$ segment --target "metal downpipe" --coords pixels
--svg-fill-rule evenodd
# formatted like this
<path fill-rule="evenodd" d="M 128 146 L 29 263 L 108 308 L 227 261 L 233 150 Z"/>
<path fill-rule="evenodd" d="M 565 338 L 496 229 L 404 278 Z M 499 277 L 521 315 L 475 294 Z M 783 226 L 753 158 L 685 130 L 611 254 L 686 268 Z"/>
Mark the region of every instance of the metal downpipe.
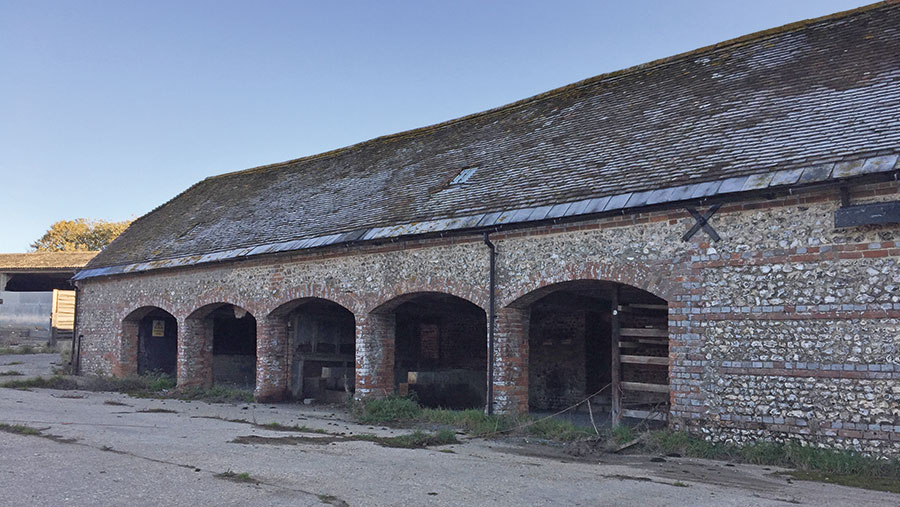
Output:
<path fill-rule="evenodd" d="M 496 276 L 496 250 L 495 246 L 489 239 L 490 232 L 485 232 L 484 237 L 484 244 L 490 249 L 490 271 L 489 294 L 488 328 L 489 340 L 488 376 L 487 397 L 487 414 L 491 416 L 494 412 L 494 360 L 495 354 L 494 350 L 495 318 L 495 298 Z"/>

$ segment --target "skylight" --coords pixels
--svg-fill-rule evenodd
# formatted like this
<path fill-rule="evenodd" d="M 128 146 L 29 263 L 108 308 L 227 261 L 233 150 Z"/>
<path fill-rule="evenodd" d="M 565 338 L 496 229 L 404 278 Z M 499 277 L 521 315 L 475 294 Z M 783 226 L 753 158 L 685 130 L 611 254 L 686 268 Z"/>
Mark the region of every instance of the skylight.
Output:
<path fill-rule="evenodd" d="M 450 186 L 459 185 L 466 183 L 469 178 L 477 171 L 478 167 L 470 167 L 464 169 L 455 177 L 451 180 L 449 184 Z"/>

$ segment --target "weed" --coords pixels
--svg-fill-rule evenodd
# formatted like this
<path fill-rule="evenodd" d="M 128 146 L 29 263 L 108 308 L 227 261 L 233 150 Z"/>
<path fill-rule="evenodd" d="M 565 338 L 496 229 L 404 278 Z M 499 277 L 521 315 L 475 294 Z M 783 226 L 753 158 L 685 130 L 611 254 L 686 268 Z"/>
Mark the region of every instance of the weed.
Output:
<path fill-rule="evenodd" d="M 184 400 L 200 400 L 212 403 L 229 403 L 234 402 L 253 403 L 253 392 L 221 386 L 213 386 L 208 388 L 194 387 L 185 388 L 177 391 L 169 397 Z M 144 397 L 158 397 L 151 394 Z"/>
<path fill-rule="evenodd" d="M 177 411 L 168 409 L 160 408 L 149 408 L 140 410 L 136 411 L 139 413 L 177 413 Z"/>
<path fill-rule="evenodd" d="M 175 391 L 176 382 L 173 377 L 160 373 L 150 373 L 145 375 L 120 378 L 99 376 L 86 376 L 79 381 L 58 375 L 48 378 L 38 378 L 23 380 L 13 380 L 0 383 L 0 387 L 21 389 L 34 388 L 45 388 L 63 390 L 82 390 L 98 392 L 118 392 L 141 398 L 169 398 L 185 400 L 200 400 L 212 403 L 223 403 L 238 402 L 249 403 L 253 402 L 253 392 L 220 386 L 215 386 L 208 388 L 192 387 Z"/>
<path fill-rule="evenodd" d="M 354 410 L 355 414 L 361 422 L 368 424 L 379 424 L 388 422 L 405 421 L 410 421 L 418 419 L 422 414 L 422 410 L 414 398 L 394 395 L 382 399 L 372 400 L 363 404 L 354 405 Z"/>
<path fill-rule="evenodd" d="M 43 430 L 24 425 L 13 425 L 4 423 L 0 423 L 0 431 L 21 435 L 30 436 L 36 436 L 48 439 L 60 443 L 71 443 L 77 440 L 73 438 L 65 438 L 55 435 L 43 433 Z"/>
<path fill-rule="evenodd" d="M 554 418 L 546 418 L 537 421 L 524 427 L 522 431 L 531 436 L 549 440 L 570 441 L 592 437 L 595 434 L 590 430 L 586 428 L 576 426 L 570 422 Z"/>
<path fill-rule="evenodd" d="M 349 504 L 335 496 L 331 495 L 321 494 L 317 495 L 320 501 L 324 504 L 330 505 L 338 507 L 345 507 L 349 506 Z"/>
<path fill-rule="evenodd" d="M 515 426 L 516 420 L 510 417 L 485 414 L 482 410 L 476 409 L 465 410 L 423 409 L 420 421 L 456 427 L 474 436 L 484 436 L 498 432 L 508 430 Z"/>
<path fill-rule="evenodd" d="M 274 431 L 298 432 L 324 434 L 329 434 L 326 430 L 315 428 L 311 428 L 307 426 L 296 425 L 290 426 L 281 424 L 277 422 L 272 422 L 265 424 L 255 424 L 257 427 Z"/>
<path fill-rule="evenodd" d="M 6 371 L 0 372 L 0 376 L 23 376 L 24 374 L 18 371 L 13 370 L 10 370 Z"/>
<path fill-rule="evenodd" d="M 384 437 L 371 434 L 344 435 L 334 434 L 326 434 L 327 436 L 317 437 L 301 436 L 267 437 L 256 435 L 239 436 L 232 440 L 231 443 L 248 444 L 295 445 L 301 444 L 320 445 L 326 445 L 337 442 L 360 441 L 371 442 L 384 447 L 414 449 L 420 449 L 428 447 L 455 444 L 459 443 L 454 432 L 447 430 L 443 430 L 430 434 L 419 431 L 410 434 L 391 437 Z"/>
<path fill-rule="evenodd" d="M 414 422 L 438 424 L 459 428 L 474 436 L 484 437 L 503 432 L 516 432 L 539 438 L 551 440 L 569 441 L 589 437 L 593 435 L 588 429 L 578 427 L 569 422 L 553 418 L 536 421 L 527 416 L 520 417 L 497 415 L 487 415 L 479 409 L 462 410 L 430 409 L 422 409 L 413 397 L 390 396 L 386 398 L 355 404 L 350 408 L 360 422 L 367 424 L 405 423 Z"/>
<path fill-rule="evenodd" d="M 839 475 L 816 471 L 794 471 L 786 474 L 795 479 L 800 480 L 823 482 L 853 487 L 896 493 L 900 493 L 900 481 L 895 477 L 873 477 L 866 475 L 855 474 L 847 475 Z"/>
<path fill-rule="evenodd" d="M 125 403 L 113 400 L 107 400 L 103 402 L 104 405 L 117 406 L 131 406 Z"/>
<path fill-rule="evenodd" d="M 611 435 L 616 444 L 621 445 L 633 441 L 635 438 L 635 434 L 633 429 L 629 426 L 622 424 L 618 424 L 612 431 Z"/>
<path fill-rule="evenodd" d="M 238 473 L 228 470 L 228 471 L 214 475 L 216 476 L 214 477 L 239 483 L 248 483 L 257 484 L 259 481 L 253 478 L 246 472 Z"/>
<path fill-rule="evenodd" d="M 900 460 L 877 459 L 854 452 L 819 448 L 792 441 L 781 443 L 760 441 L 741 447 L 711 442 L 680 432 L 663 430 L 651 433 L 644 446 L 646 452 L 668 454 L 675 453 L 687 456 L 711 459 L 727 459 L 754 464 L 794 468 L 788 475 L 801 480 L 816 480 L 885 491 L 900 492 Z"/>
<path fill-rule="evenodd" d="M 0 383 L 0 387 L 21 389 L 26 388 L 43 388 L 63 390 L 71 390 L 78 389 L 77 383 L 73 380 L 58 376 L 54 376 L 49 378 L 40 377 L 22 380 L 12 380 Z"/>
<path fill-rule="evenodd" d="M 2 423 L 0 423 L 0 431 L 16 434 L 22 435 L 37 436 L 41 436 L 42 432 L 41 430 L 24 425 L 13 425 Z"/>
<path fill-rule="evenodd" d="M 712 443 L 705 440 L 693 437 L 684 432 L 664 431 L 652 432 L 644 445 L 645 450 L 658 454 L 675 454 L 710 459 L 730 459 L 734 457 L 735 449 L 722 444 Z"/>
<path fill-rule="evenodd" d="M 13 362 L 6 363 L 2 366 L 10 366 L 21 365 L 25 363 L 22 361 L 11 361 Z"/>
<path fill-rule="evenodd" d="M 415 449 L 425 448 L 431 446 L 437 446 L 455 444 L 459 443 L 453 431 L 447 430 L 441 430 L 433 434 L 416 431 L 409 434 L 392 437 L 384 437 L 368 434 L 362 434 L 350 437 L 348 438 L 355 440 L 369 441 L 385 447 Z"/>

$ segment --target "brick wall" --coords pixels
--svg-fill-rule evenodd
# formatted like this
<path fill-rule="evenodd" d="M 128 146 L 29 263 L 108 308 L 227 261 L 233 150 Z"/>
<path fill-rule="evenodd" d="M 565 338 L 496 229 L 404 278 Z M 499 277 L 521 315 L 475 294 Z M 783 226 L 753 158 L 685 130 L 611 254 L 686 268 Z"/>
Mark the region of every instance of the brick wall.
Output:
<path fill-rule="evenodd" d="M 742 442 L 757 438 L 797 438 L 812 443 L 900 456 L 900 341 L 897 336 L 900 325 L 900 226 L 874 226 L 835 230 L 832 213 L 841 205 L 837 190 L 821 189 L 784 197 L 735 203 L 723 207 L 710 221 L 724 240 L 713 245 L 702 231 L 686 244 L 680 237 L 694 222 L 683 210 L 628 214 L 570 224 L 561 223 L 494 233 L 498 270 L 494 402 L 499 411 L 527 410 L 529 380 L 528 305 L 558 283 L 574 280 L 607 280 L 638 287 L 669 302 L 671 425 L 702 434 L 712 440 Z M 488 308 L 488 251 L 476 234 L 351 247 L 331 247 L 318 251 L 83 281 L 78 332 L 84 335 L 83 371 L 103 373 L 123 372 L 128 355 L 123 338 L 123 319 L 141 306 L 158 306 L 179 319 L 179 383 L 208 382 L 205 331 L 188 316 L 204 305 L 219 302 L 235 304 L 253 313 L 261 328 L 279 307 L 299 297 L 319 297 L 341 304 L 355 315 L 357 331 L 357 397 L 382 395 L 393 390 L 393 315 L 379 310 L 399 296 L 420 292 L 444 292 Z M 285 389 L 287 372 L 276 326 L 259 332 L 257 395 L 274 400 Z M 853 187 L 853 202 L 898 199 L 896 182 Z"/>

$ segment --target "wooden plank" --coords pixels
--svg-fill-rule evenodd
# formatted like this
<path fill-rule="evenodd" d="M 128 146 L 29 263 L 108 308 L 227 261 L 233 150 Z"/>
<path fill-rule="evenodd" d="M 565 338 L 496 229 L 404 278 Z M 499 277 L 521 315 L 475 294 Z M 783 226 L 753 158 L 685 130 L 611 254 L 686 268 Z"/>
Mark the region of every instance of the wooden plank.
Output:
<path fill-rule="evenodd" d="M 621 397 L 622 397 L 620 384 L 621 380 L 620 345 L 620 325 L 618 313 L 619 301 L 619 286 L 615 285 L 611 295 L 611 363 L 610 367 L 611 377 L 611 424 L 614 429 L 619 424 L 621 417 Z"/>
<path fill-rule="evenodd" d="M 627 417 L 639 419 L 645 419 L 661 421 L 667 421 L 667 414 L 661 413 L 651 412 L 646 410 L 626 409 L 622 409 L 622 417 Z"/>
<path fill-rule="evenodd" d="M 52 289 L 51 316 L 51 327 L 54 328 L 56 327 L 58 307 L 59 289 Z"/>
<path fill-rule="evenodd" d="M 641 344 L 655 345 L 664 346 L 668 346 L 668 339 L 654 338 L 641 338 L 636 341 Z"/>
<path fill-rule="evenodd" d="M 640 344 L 639 343 L 629 342 L 620 342 L 619 347 L 622 348 L 640 348 Z"/>
<path fill-rule="evenodd" d="M 644 392 L 669 393 L 669 386 L 662 384 L 656 384 L 636 382 L 622 382 L 622 388 L 627 391 L 640 391 Z"/>
<path fill-rule="evenodd" d="M 635 364 L 643 364 L 650 365 L 669 366 L 669 358 L 667 357 L 648 356 L 628 355 L 620 355 L 620 363 Z"/>
<path fill-rule="evenodd" d="M 620 336 L 647 337 L 663 337 L 668 338 L 668 329 L 646 328 L 622 328 L 620 332 Z"/>

